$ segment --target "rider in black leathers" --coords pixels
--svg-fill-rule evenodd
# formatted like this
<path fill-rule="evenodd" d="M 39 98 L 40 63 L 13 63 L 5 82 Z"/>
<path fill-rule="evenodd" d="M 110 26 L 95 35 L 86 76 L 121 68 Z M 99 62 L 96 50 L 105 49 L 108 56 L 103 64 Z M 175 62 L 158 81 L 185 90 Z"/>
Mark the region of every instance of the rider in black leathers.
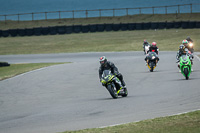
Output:
<path fill-rule="evenodd" d="M 178 63 L 180 60 L 179 58 L 183 55 L 188 55 L 190 58 L 192 66 L 193 64 L 193 58 L 194 58 L 192 54 L 190 53 L 189 52 L 188 48 L 186 47 L 187 45 L 186 46 L 187 40 L 183 40 L 182 44 L 179 46 L 179 52 L 178 50 L 177 55 L 176 58 Z"/>
<path fill-rule="evenodd" d="M 99 77 L 101 81 L 102 75 L 104 70 L 111 70 L 111 73 L 117 77 L 118 77 L 121 82 L 121 84 L 117 83 L 124 88 L 126 88 L 125 81 L 124 83 L 123 77 L 121 73 L 119 73 L 118 68 L 114 65 L 115 64 L 109 61 L 108 62 L 105 56 L 101 56 L 103 57 L 100 57 L 100 62 L 99 73 Z"/>
<path fill-rule="evenodd" d="M 152 44 L 149 49 L 149 52 L 147 53 L 151 52 L 155 52 L 157 54 L 156 57 L 157 58 L 156 62 L 157 64 L 159 60 L 158 53 L 159 50 L 156 44 L 156 42 L 152 42 Z M 145 57 L 146 65 L 148 62 L 147 61 L 148 55 Z"/>
<path fill-rule="evenodd" d="M 149 49 L 150 52 L 155 52 L 158 56 L 158 52 L 159 50 L 157 46 L 156 42 L 152 42 L 152 44 Z"/>
<path fill-rule="evenodd" d="M 189 56 L 188 50 L 182 43 L 179 47 L 179 51 L 177 52 L 177 56 L 176 57 L 178 63 L 180 61 L 180 57 L 183 55 L 188 55 Z"/>

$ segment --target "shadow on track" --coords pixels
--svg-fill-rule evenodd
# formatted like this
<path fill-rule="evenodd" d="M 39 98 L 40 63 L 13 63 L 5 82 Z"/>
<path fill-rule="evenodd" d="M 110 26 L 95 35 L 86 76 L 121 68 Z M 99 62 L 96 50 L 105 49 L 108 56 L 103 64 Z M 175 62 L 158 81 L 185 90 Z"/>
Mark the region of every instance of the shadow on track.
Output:
<path fill-rule="evenodd" d="M 187 80 L 183 77 L 182 79 L 168 80 L 171 81 L 186 81 L 195 80 L 199 80 L 200 78 L 192 78 L 192 77 Z"/>
<path fill-rule="evenodd" d="M 103 100 L 107 101 L 110 100 L 114 100 L 125 99 L 134 97 L 136 96 L 131 95 L 133 96 L 129 95 L 131 96 L 128 95 L 127 97 L 120 97 L 120 95 L 117 99 L 113 99 L 112 97 L 103 98 L 93 99 L 94 100 Z"/>

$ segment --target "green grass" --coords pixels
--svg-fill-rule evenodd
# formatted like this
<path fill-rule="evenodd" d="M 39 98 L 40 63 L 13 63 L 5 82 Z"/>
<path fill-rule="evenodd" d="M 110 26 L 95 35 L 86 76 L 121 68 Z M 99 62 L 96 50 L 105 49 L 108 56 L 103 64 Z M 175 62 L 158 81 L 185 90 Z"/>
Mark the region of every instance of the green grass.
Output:
<path fill-rule="evenodd" d="M 100 17 L 94 18 L 85 18 L 65 19 L 57 19 L 51 20 L 53 19 L 46 20 L 26 21 L 19 21 L 21 22 L 16 21 L 12 21 L 8 20 L 6 24 L 5 23 L 3 20 L 0 24 L 0 28 L 1 30 L 12 29 L 20 29 L 38 27 L 58 26 L 69 25 L 82 25 L 95 24 L 114 23 L 131 23 L 150 22 L 162 22 L 169 21 L 167 22 L 178 21 L 200 21 L 200 13 L 191 13 L 193 14 L 188 13 L 184 13 L 182 14 L 166 14 L 168 15 L 162 14 L 157 14 L 153 15 L 149 14 L 133 15 L 116 17 L 104 17 L 98 18 Z"/>
<path fill-rule="evenodd" d="M 63 63 L 29 63 L 25 64 L 11 64 L 10 66 L 6 67 L 0 67 L 0 80 L 3 80 L 8 78 L 13 77 L 20 74 L 30 71 L 44 67 L 45 67 L 58 64 L 65 64 Z"/>
<path fill-rule="evenodd" d="M 146 39 L 150 42 L 156 41 L 158 46 L 161 51 L 177 51 L 180 44 L 181 44 L 182 40 L 189 36 L 194 40 L 194 47 L 195 51 L 200 51 L 200 29 L 169 29 L 165 30 L 142 30 L 110 32 L 83 33 L 76 34 L 56 35 L 39 36 L 23 37 L 14 37 L 0 38 L 0 55 L 17 54 L 28 54 L 51 53 L 60 53 L 83 52 L 95 52 L 116 51 L 141 51 L 142 49 L 143 40 Z"/>
<path fill-rule="evenodd" d="M 200 111 L 194 111 L 196 112 L 192 112 L 180 115 L 171 116 L 158 118 L 146 120 L 138 122 L 128 123 L 130 124 L 125 124 L 117 126 L 102 128 L 98 128 L 88 129 L 76 131 L 67 131 L 62 133 L 199 133 L 200 131 Z"/>

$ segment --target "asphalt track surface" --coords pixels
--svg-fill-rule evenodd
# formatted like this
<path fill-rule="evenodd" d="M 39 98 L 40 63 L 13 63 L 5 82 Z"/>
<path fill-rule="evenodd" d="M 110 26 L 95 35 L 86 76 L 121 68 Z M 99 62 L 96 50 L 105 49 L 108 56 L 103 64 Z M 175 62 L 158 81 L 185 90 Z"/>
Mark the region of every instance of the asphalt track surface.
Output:
<path fill-rule="evenodd" d="M 0 133 L 54 133 L 69 130 L 76 130 L 88 128 L 93 128 L 131 122 L 152 118 L 171 115 L 200 109 L 200 62 L 197 56 L 194 60 L 193 71 L 189 80 L 185 80 L 182 74 L 178 72 L 175 56 L 177 52 L 159 52 L 160 61 L 154 72 L 149 72 L 147 66 L 145 66 L 143 52 L 112 52 L 110 53 L 82 53 L 60 54 L 30 55 L 10 55 L 0 56 L 0 61 L 6 61 L 10 63 L 53 62 L 72 62 L 74 63 L 57 65 L 44 68 L 29 72 L 6 80 L 0 81 Z M 98 73 L 99 64 L 98 59 L 101 55 L 105 55 L 110 60 L 114 62 L 124 77 L 129 93 L 128 97 L 115 99 L 112 99 L 109 93 L 99 82 Z"/>

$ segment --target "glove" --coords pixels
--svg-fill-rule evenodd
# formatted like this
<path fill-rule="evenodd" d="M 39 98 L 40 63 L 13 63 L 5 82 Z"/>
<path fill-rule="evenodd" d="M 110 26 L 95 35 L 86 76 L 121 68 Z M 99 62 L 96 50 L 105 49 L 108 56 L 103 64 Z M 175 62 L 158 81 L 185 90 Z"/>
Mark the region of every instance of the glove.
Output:
<path fill-rule="evenodd" d="M 116 76 L 120 73 L 119 72 L 115 70 L 114 73 L 115 77 Z"/>
<path fill-rule="evenodd" d="M 101 78 L 100 81 L 102 84 L 102 86 L 105 86 L 105 84 L 101 82 L 102 80 Z"/>

